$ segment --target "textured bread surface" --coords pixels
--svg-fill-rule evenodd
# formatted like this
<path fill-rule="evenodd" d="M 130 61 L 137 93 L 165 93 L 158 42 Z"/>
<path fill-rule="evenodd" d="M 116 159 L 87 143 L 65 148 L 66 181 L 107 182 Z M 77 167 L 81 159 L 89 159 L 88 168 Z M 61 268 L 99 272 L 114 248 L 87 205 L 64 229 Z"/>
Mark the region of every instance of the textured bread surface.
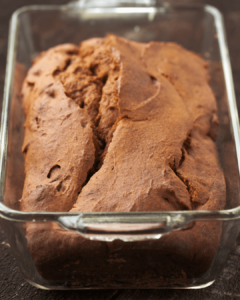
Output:
<path fill-rule="evenodd" d="M 197 55 L 173 43 L 152 42 L 148 44 L 141 44 L 111 35 L 106 37 L 88 40 L 81 43 L 79 47 L 70 44 L 60 45 L 40 54 L 29 71 L 22 88 L 24 112 L 26 116 L 24 145 L 22 149 L 25 157 L 25 179 L 23 193 L 20 203 L 22 211 L 118 212 L 141 211 L 213 210 L 219 210 L 225 207 L 226 196 L 224 176 L 218 161 L 218 155 L 214 141 L 217 134 L 218 122 L 216 101 L 208 83 L 208 64 Z M 110 243 L 89 241 L 76 234 L 67 231 L 54 224 L 40 225 L 30 225 L 26 228 L 30 252 L 37 264 L 41 265 L 42 277 L 61 280 L 62 272 L 55 267 L 68 260 L 68 267 L 78 261 L 81 266 L 77 278 L 82 281 L 86 273 L 97 274 L 96 265 L 108 275 L 104 282 L 91 275 L 88 280 L 92 283 L 97 280 L 97 285 L 113 286 L 114 276 L 126 277 L 129 271 L 127 266 L 132 265 L 131 278 L 135 278 L 135 287 L 143 284 L 143 277 L 149 279 L 145 286 L 161 286 L 160 281 L 151 281 L 153 277 L 177 278 L 181 281 L 207 270 L 217 249 L 221 235 L 221 224 L 214 222 L 199 222 L 180 232 L 174 232 L 156 241 L 125 243 L 119 241 Z M 119 274 L 116 270 L 118 264 L 124 265 L 123 261 L 127 262 L 125 271 Z M 52 263 L 56 273 L 47 271 L 48 261 Z M 149 266 L 149 254 L 153 263 L 158 261 L 158 267 Z M 146 259 L 145 267 L 138 264 Z M 206 247 L 207 251 L 201 251 L 202 245 Z M 58 256 L 53 259 L 57 250 Z M 136 261 L 136 252 L 139 256 Z"/>
<path fill-rule="evenodd" d="M 225 204 L 225 185 L 214 142 L 218 125 L 216 101 L 208 84 L 207 64 L 198 56 L 173 43 L 158 43 L 140 44 L 110 35 L 103 39 L 94 39 L 83 42 L 79 48 L 73 45 L 62 45 L 51 49 L 37 58 L 28 74 L 23 87 L 23 101 L 26 118 L 23 151 L 25 155 L 25 181 L 21 205 L 23 211 L 102 211 L 161 211 L 165 210 L 222 209 Z"/>

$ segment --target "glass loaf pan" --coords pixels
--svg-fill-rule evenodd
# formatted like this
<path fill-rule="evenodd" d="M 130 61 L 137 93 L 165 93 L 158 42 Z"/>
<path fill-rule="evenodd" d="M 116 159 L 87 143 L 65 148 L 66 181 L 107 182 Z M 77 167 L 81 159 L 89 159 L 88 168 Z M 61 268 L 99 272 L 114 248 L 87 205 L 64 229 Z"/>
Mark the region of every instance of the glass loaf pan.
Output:
<path fill-rule="evenodd" d="M 231 71 L 222 16 L 216 8 L 206 5 L 170 5 L 160 1 L 76 1 L 63 6 L 30 6 L 19 9 L 12 16 L 9 39 L 8 55 L 1 123 L 1 143 L 0 162 L 1 184 L 0 221 L 7 235 L 12 249 L 26 280 L 38 287 L 48 289 L 123 288 L 201 288 L 210 285 L 221 272 L 238 235 L 240 214 L 239 183 L 239 125 Z M 109 32 L 139 42 L 160 41 L 170 41 L 175 42 L 199 54 L 209 61 L 211 80 L 210 84 L 216 96 L 220 123 L 217 144 L 220 162 L 224 172 L 227 188 L 227 202 L 226 209 L 221 211 L 191 211 L 124 213 L 28 213 L 19 211 L 18 201 L 21 197 L 24 178 L 24 161 L 21 151 L 24 132 L 23 128 L 24 118 L 20 97 L 21 84 L 32 61 L 40 52 L 62 43 L 76 43 L 92 37 L 104 37 Z M 199 250 L 200 256 L 188 260 L 179 254 L 182 245 L 177 243 L 166 251 L 161 250 L 161 246 L 169 235 L 174 235 L 177 242 L 180 232 L 191 232 L 195 226 L 205 226 L 207 236 L 212 228 L 220 228 L 222 233 L 214 249 L 205 244 Z M 26 234 L 26 228 L 34 228 L 48 234 L 47 242 L 43 245 L 31 245 L 31 236 Z M 65 236 L 65 240 L 58 239 L 59 232 Z M 73 248 L 67 241 L 72 240 L 76 241 Z M 203 268 L 202 260 L 206 261 Z M 44 251 L 47 246 L 48 252 Z"/>

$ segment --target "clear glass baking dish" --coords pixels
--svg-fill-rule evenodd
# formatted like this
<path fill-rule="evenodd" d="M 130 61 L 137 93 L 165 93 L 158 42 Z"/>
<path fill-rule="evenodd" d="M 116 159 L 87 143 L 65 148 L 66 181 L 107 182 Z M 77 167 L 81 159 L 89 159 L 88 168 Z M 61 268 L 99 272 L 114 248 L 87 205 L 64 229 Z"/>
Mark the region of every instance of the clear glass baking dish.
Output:
<path fill-rule="evenodd" d="M 230 64 L 222 16 L 216 8 L 208 5 L 170 5 L 162 1 L 147 0 L 137 1 L 89 1 L 72 2 L 63 6 L 29 6 L 18 9 L 12 16 L 9 37 L 8 55 L 1 123 L 0 175 L 1 183 L 0 222 L 8 237 L 11 248 L 26 279 L 35 286 L 46 289 L 144 288 L 202 288 L 212 284 L 222 270 L 239 232 L 240 207 L 239 186 L 239 123 Z M 24 117 L 20 97 L 21 84 L 32 61 L 40 52 L 62 43 L 77 43 L 88 38 L 105 36 L 109 32 L 138 42 L 161 41 L 174 41 L 202 56 L 209 61 L 211 79 L 210 84 L 216 96 L 220 123 L 218 137 L 216 142 L 220 161 L 225 176 L 227 188 L 227 203 L 225 211 L 195 211 L 123 213 L 29 213 L 19 211 L 18 201 L 21 197 L 24 178 L 24 160 L 21 150 L 24 132 Z M 178 240 L 179 233 L 185 232 L 187 236 L 198 227 L 205 228 L 205 234 L 210 235 L 213 228 L 220 228 L 221 233 L 215 246 L 205 244 L 204 235 L 199 243 L 199 255 L 191 258 L 187 257 L 189 249 L 182 250 L 182 246 Z M 31 232 L 27 228 L 33 228 L 33 233 L 44 238 L 44 243 L 31 243 Z M 176 244 L 166 250 L 163 246 L 168 236 L 175 236 Z"/>

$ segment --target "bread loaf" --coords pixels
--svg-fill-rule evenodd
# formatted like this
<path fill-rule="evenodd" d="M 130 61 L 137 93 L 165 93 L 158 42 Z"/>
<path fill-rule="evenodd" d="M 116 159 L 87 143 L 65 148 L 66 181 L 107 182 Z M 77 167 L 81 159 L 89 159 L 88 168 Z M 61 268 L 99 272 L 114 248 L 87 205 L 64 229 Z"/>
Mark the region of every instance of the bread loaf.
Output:
<path fill-rule="evenodd" d="M 69 44 L 57 46 L 39 55 L 29 71 L 22 88 L 24 110 L 26 117 L 23 151 L 25 158 L 25 180 L 22 198 L 20 202 L 22 211 L 68 212 L 120 212 L 143 211 L 210 210 L 219 210 L 225 207 L 226 196 L 224 176 L 218 161 L 218 156 L 215 143 L 218 125 L 216 101 L 208 83 L 208 65 L 202 58 L 174 43 L 152 42 L 144 45 L 111 35 L 104 38 L 91 39 L 81 43 L 79 47 Z M 70 274 L 77 261 L 81 261 L 77 278 L 80 285 L 87 286 L 84 273 L 90 274 L 87 282 L 101 286 L 115 286 L 117 276 L 128 276 L 128 266 L 132 265 L 131 278 L 135 278 L 135 285 L 148 287 L 165 285 L 167 278 L 175 278 L 181 282 L 207 270 L 217 249 L 221 235 L 221 224 L 213 222 L 199 222 L 180 232 L 174 232 L 156 241 L 126 243 L 118 241 L 110 243 L 88 241 L 53 224 L 43 225 L 30 225 L 26 228 L 30 251 L 34 259 L 40 267 L 42 276 L 49 279 L 61 280 L 62 273 L 55 266 L 67 261 Z M 53 264 L 52 271 L 47 270 L 48 260 Z M 104 270 L 108 279 L 102 280 L 100 274 Z M 204 252 L 200 251 L 203 244 L 209 249 Z M 140 262 L 146 259 L 146 264 L 139 266 Z M 150 254 L 152 262 L 147 261 Z M 154 259 L 157 267 L 153 269 Z"/>

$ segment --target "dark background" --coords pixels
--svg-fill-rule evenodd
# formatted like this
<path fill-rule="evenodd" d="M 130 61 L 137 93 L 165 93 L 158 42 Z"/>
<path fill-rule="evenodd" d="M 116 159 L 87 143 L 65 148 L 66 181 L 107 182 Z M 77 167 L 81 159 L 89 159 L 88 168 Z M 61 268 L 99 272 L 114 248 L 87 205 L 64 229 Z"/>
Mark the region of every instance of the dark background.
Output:
<path fill-rule="evenodd" d="M 19 269 L 11 252 L 10 247 L 3 232 L 0 227 L 0 300 L 3 299 L 34 299 L 56 299 L 60 300 L 65 299 L 106 299 L 110 300 L 145 299 L 202 299 L 206 300 L 215 299 L 240 299 L 240 235 L 226 265 L 221 275 L 212 286 L 201 290 L 94 290 L 72 291 L 51 291 L 39 290 L 27 283 L 24 279 Z M 240 0 L 170 0 L 167 2 L 188 3 L 204 3 L 213 5 L 219 8 L 224 15 L 233 73 L 238 109 L 240 109 Z M 9 23 L 10 18 L 13 12 L 19 7 L 32 4 L 64 4 L 69 0 L 0 0 L 0 109 L 1 109 L 3 90 L 5 72 Z"/>

